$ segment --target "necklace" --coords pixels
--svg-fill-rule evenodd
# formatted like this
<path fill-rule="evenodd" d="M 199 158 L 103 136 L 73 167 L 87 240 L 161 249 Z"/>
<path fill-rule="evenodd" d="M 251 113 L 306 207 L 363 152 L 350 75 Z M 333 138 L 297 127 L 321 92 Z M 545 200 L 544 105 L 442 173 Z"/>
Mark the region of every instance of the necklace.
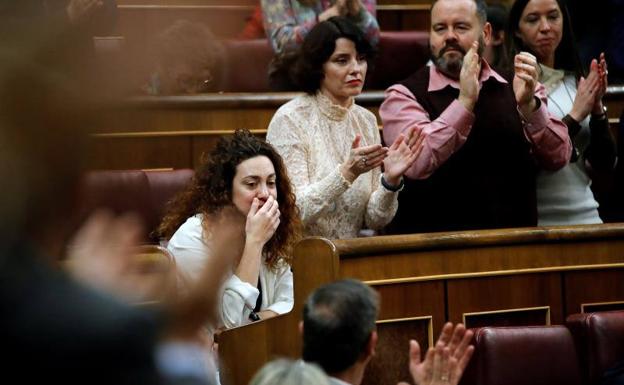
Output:
<path fill-rule="evenodd" d="M 548 100 L 559 110 L 561 114 L 561 118 L 563 118 L 567 114 L 558 102 L 552 96 L 550 92 L 547 96 Z M 574 99 L 569 89 L 567 83 L 566 78 L 565 76 L 562 80 L 563 85 L 571 104 L 573 104 L 574 103 Z"/>

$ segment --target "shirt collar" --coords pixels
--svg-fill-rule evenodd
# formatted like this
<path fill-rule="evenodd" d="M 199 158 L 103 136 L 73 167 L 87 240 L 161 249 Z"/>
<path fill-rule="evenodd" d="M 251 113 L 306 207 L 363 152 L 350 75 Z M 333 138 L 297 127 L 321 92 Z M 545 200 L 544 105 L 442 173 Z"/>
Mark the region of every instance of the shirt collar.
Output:
<path fill-rule="evenodd" d="M 333 103 L 327 96 L 323 95 L 321 91 L 318 91 L 315 96 L 320 110 L 325 116 L 332 120 L 336 121 L 340 121 L 344 120 L 347 116 L 354 103 L 353 98 L 351 98 L 349 106 L 346 108 L 339 105 Z"/>
<path fill-rule="evenodd" d="M 428 88 L 429 92 L 440 90 L 448 86 L 458 89 L 460 88 L 459 81 L 451 78 L 440 72 L 435 65 L 429 66 L 430 78 Z M 505 79 L 492 69 L 486 61 L 482 58 L 481 63 L 481 71 L 479 81 L 480 84 L 491 78 L 501 83 L 505 84 L 509 83 Z"/>

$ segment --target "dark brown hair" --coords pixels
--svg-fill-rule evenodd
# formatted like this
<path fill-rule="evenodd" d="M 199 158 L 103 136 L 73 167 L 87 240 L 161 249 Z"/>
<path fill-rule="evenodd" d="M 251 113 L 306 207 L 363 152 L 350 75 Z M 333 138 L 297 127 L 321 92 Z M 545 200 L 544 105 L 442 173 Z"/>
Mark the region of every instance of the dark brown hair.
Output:
<path fill-rule="evenodd" d="M 584 73 L 572 29 L 568 10 L 566 5 L 560 0 L 556 0 L 562 14 L 563 22 L 562 39 L 555 51 L 555 69 L 563 69 L 575 73 L 576 77 L 584 76 Z M 507 63 L 504 63 L 505 68 L 509 70 L 513 70 L 513 62 L 515 55 L 522 51 L 530 51 L 516 34 L 519 29 L 520 20 L 523 12 L 530 0 L 516 0 L 510 9 L 505 40 L 507 52 Z"/>
<path fill-rule="evenodd" d="M 291 74 L 291 78 L 300 90 L 312 95 L 320 89 L 322 81 L 324 77 L 323 65 L 327 62 L 335 50 L 336 42 L 339 38 L 345 38 L 353 42 L 355 45 L 357 53 L 365 56 L 370 65 L 375 55 L 375 50 L 366 38 L 364 34 L 358 26 L 345 17 L 336 16 L 315 25 L 305 38 L 303 43 L 298 51 Z"/>
<path fill-rule="evenodd" d="M 273 147 L 265 141 L 252 135 L 248 130 L 237 130 L 233 136 L 222 137 L 215 148 L 206 156 L 205 154 L 188 188 L 176 196 L 170 203 L 166 214 L 157 231 L 157 235 L 169 238 L 190 217 L 199 213 L 203 214 L 205 218 L 218 214 L 222 208 L 232 205 L 232 194 L 233 182 L 237 166 L 243 161 L 258 156 L 265 156 L 270 159 L 275 169 L 277 190 L 280 213 L 280 224 L 274 235 L 264 246 L 264 254 L 266 258 L 266 263 L 270 268 L 275 268 L 280 259 L 290 263 L 292 249 L 300 236 L 302 226 L 299 211 L 296 205 L 295 196 L 283 160 Z"/>

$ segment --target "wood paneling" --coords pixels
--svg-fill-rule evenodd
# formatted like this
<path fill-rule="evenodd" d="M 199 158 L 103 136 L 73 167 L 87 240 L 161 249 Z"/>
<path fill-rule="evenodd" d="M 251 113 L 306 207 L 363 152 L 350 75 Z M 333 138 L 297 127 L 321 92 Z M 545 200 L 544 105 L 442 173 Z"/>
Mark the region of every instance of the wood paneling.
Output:
<path fill-rule="evenodd" d="M 429 282 L 421 282 L 400 284 L 378 285 L 371 286 L 379 292 L 381 300 L 379 319 L 382 320 L 430 316 L 432 320 L 433 333 L 436 335 L 440 333 L 443 325 L 446 319 L 444 303 L 445 303 L 444 281 L 431 281 Z"/>
<path fill-rule="evenodd" d="M 421 347 L 422 351 L 426 351 L 432 343 L 433 338 L 431 324 L 431 318 L 427 317 L 421 318 L 412 318 L 393 320 L 382 322 L 377 324 L 378 342 L 375 355 L 367 367 L 365 373 L 362 385 L 395 384 L 401 381 L 409 381 L 411 384 L 411 376 L 408 369 L 409 367 L 409 339 L 413 339 L 417 341 Z"/>
<path fill-rule="evenodd" d="M 194 167 L 202 152 L 211 148 L 221 135 L 232 133 L 237 128 L 246 128 L 264 136 L 269 123 L 277 108 L 299 94 L 293 93 L 274 93 L 258 94 L 232 93 L 189 96 L 157 97 L 142 97 L 129 99 L 109 114 L 102 117 L 95 140 L 96 149 L 90 158 L 91 168 L 104 169 L 154 168 L 165 167 Z M 383 92 L 368 91 L 357 97 L 357 103 L 372 111 L 381 123 L 378 113 L 378 107 L 383 99 Z M 624 103 L 624 89 L 621 93 L 614 93 L 611 97 L 609 115 L 617 113 Z"/>
<path fill-rule="evenodd" d="M 135 138 L 127 137 L 98 137 L 93 142 L 92 149 L 88 158 L 88 164 L 91 169 L 123 169 L 186 168 L 191 168 L 192 151 L 191 139 L 187 137 L 139 137 Z"/>
<path fill-rule="evenodd" d="M 490 313 L 470 316 L 470 327 L 490 325 L 495 326 L 522 325 L 528 324 L 545 325 L 546 321 L 543 311 L 533 312 L 521 312 L 517 309 L 541 307 L 550 307 L 550 321 L 555 324 L 562 324 L 564 320 L 562 306 L 561 273 L 547 273 L 545 274 L 529 274 L 516 276 L 512 275 L 506 276 L 451 280 L 448 281 L 448 313 L 450 322 L 463 322 L 466 313 Z M 499 313 L 492 313 L 496 311 L 507 311 Z"/>
<path fill-rule="evenodd" d="M 581 312 L 581 305 L 586 304 L 624 301 L 622 294 L 624 291 L 624 270 L 597 270 L 595 271 L 585 271 L 569 272 L 565 274 L 564 281 L 565 285 L 567 314 L 571 314 Z"/>

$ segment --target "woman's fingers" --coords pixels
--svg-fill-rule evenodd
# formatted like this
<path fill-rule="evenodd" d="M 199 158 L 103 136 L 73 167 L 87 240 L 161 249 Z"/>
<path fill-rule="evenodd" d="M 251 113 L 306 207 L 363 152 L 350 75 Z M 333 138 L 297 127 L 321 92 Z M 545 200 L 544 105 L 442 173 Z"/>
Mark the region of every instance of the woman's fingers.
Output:
<path fill-rule="evenodd" d="M 365 156 L 369 156 L 373 155 L 378 152 L 388 151 L 388 147 L 384 147 L 380 144 L 376 144 L 374 145 L 366 146 L 358 148 L 355 152 L 356 155 Z"/>
<path fill-rule="evenodd" d="M 366 165 L 369 166 L 377 162 L 382 161 L 388 156 L 388 153 L 386 152 L 382 153 L 380 153 L 375 156 L 369 157 L 367 157 L 367 160 Z"/>
<path fill-rule="evenodd" d="M 257 213 L 259 208 L 260 202 L 258 198 L 254 198 L 248 214 L 248 217 L 253 217 Z"/>
<path fill-rule="evenodd" d="M 400 147 L 400 145 L 404 142 L 406 142 L 406 138 L 404 134 L 399 134 L 395 140 L 390 147 L 389 150 L 395 150 Z M 413 129 L 408 130 L 411 132 Z M 412 135 L 410 134 L 409 134 L 407 135 Z"/>

